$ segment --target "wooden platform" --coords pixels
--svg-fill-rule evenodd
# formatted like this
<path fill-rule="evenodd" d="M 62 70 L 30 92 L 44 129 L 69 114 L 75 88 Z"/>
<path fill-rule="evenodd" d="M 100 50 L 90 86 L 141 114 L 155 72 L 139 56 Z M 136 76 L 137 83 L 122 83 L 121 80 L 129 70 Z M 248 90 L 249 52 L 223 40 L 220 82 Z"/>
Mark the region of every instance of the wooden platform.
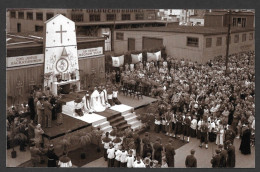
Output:
<path fill-rule="evenodd" d="M 83 129 L 92 125 L 92 123 L 85 122 L 87 121 L 91 121 L 96 122 L 92 120 L 85 120 L 80 118 L 76 118 L 68 115 L 63 114 L 63 124 L 59 125 L 56 124 L 56 121 L 52 121 L 52 127 L 50 128 L 44 128 L 45 133 L 44 136 L 50 140 L 57 138 L 66 134 L 67 133 L 71 133 L 75 131 Z M 148 106 L 148 105 L 157 101 L 157 99 L 152 98 L 144 96 L 138 100 L 137 98 L 133 98 L 129 96 L 125 96 L 119 93 L 118 98 L 121 103 L 125 105 L 130 106 L 134 109 L 137 109 Z M 120 109 L 116 109 L 115 107 L 112 111 L 112 109 L 109 108 L 102 112 L 97 112 L 95 113 L 104 117 L 109 121 L 113 121 L 114 118 L 118 118 L 121 114 Z M 79 91 L 81 92 L 66 94 L 62 96 L 61 100 L 64 104 L 67 102 L 75 100 L 75 99 L 78 94 L 81 98 L 82 97 L 86 94 L 86 91 Z M 89 117 L 91 118 L 91 114 Z"/>

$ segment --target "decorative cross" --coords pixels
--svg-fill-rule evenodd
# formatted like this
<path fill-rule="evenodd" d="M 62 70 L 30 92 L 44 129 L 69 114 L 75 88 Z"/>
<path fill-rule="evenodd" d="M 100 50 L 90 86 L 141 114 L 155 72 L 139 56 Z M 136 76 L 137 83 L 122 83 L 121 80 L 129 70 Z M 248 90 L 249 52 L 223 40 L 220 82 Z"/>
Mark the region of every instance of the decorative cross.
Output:
<path fill-rule="evenodd" d="M 61 44 L 62 42 L 62 33 L 66 33 L 67 31 L 66 30 L 62 30 L 62 25 L 60 25 L 60 31 L 56 31 L 56 33 L 60 33 L 61 34 L 60 39 L 61 37 Z"/>

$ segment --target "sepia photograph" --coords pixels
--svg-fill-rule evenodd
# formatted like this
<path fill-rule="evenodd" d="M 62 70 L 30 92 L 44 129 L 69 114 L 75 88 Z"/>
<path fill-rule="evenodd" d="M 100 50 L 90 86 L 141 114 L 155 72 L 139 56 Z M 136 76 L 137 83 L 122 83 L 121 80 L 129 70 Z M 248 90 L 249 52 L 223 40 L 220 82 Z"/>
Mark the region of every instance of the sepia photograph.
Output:
<path fill-rule="evenodd" d="M 6 95 L 6 121 L 6 167 L 27 168 L 37 167 L 52 168 L 178 168 L 255 168 L 255 20 L 255 9 L 202 9 L 96 8 L 6 8 L 6 17 Z"/>

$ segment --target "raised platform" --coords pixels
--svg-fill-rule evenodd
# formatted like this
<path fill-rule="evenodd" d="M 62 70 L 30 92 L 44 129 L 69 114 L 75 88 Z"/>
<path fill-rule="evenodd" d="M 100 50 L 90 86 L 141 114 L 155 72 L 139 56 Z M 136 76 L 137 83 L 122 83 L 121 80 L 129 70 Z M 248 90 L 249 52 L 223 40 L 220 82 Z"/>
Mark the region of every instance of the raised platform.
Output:
<path fill-rule="evenodd" d="M 85 114 L 81 117 L 73 114 L 64 114 L 63 124 L 58 126 L 56 125 L 54 120 L 53 123 L 52 128 L 44 128 L 45 133 L 44 136 L 51 140 L 52 139 L 65 135 L 66 132 L 73 132 L 85 128 L 89 126 L 93 126 L 97 127 L 98 126 L 105 132 L 110 132 L 113 126 L 117 127 L 120 129 L 124 129 L 130 126 L 132 129 L 136 129 L 141 126 L 141 122 L 137 120 L 137 116 L 132 112 L 137 109 L 148 106 L 148 105 L 157 101 L 158 100 L 149 97 L 143 96 L 143 99 L 140 99 L 129 97 L 119 94 L 118 97 L 119 101 L 121 101 L 122 105 L 116 105 L 110 108 L 109 108 L 102 112 L 97 112 L 90 114 Z M 63 95 L 61 101 L 65 104 L 69 104 L 75 100 L 77 94 L 83 97 L 86 93 L 86 91 L 80 91 L 80 92 Z"/>

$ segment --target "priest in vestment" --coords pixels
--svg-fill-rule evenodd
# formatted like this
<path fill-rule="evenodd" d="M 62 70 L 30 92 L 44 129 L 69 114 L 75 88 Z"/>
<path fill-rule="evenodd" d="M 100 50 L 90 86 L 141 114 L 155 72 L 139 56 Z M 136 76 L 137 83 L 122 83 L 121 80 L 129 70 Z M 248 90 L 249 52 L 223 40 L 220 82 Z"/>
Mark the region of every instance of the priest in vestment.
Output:
<path fill-rule="evenodd" d="M 102 86 L 102 90 L 100 94 L 101 102 L 104 107 L 108 107 L 111 105 L 108 104 L 107 91 L 105 87 L 106 86 Z"/>
<path fill-rule="evenodd" d="M 91 94 L 91 98 L 90 103 L 91 109 L 92 109 L 96 112 L 101 112 L 105 110 L 107 108 L 103 106 L 101 102 L 100 95 L 100 94 L 95 86 L 93 93 Z"/>

